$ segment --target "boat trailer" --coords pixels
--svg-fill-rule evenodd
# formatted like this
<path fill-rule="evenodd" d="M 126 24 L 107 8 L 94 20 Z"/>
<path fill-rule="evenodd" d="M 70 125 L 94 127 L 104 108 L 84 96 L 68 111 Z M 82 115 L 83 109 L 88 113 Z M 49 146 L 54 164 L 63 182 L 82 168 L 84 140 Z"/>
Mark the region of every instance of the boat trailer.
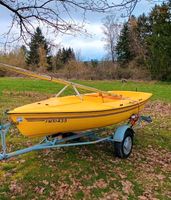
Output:
<path fill-rule="evenodd" d="M 55 148 L 66 147 L 77 146 L 94 144 L 102 142 L 109 142 L 113 144 L 114 144 L 115 154 L 117 156 L 121 158 L 128 158 L 131 153 L 133 145 L 133 140 L 134 134 L 133 127 L 136 123 L 139 124 L 143 121 L 150 123 L 152 120 L 150 116 L 146 116 L 132 115 L 129 120 L 128 124 L 123 125 L 119 126 L 113 134 L 109 136 L 105 137 L 101 137 L 97 136 L 98 131 L 93 131 L 93 130 L 82 132 L 78 134 L 71 133 L 60 135 L 58 137 L 50 136 L 46 136 L 40 143 L 33 146 L 18 150 L 13 152 L 7 153 L 6 137 L 9 132 L 9 130 L 13 124 L 9 122 L 3 125 L 0 125 L 0 134 L 2 147 L 2 151 L 0 154 L 0 160 L 8 159 L 9 158 L 30 152 L 32 151 L 39 150 Z M 81 138 L 85 138 L 88 140 L 86 141 L 80 141 Z M 66 136 L 64 137 L 60 137 L 61 136 Z"/>

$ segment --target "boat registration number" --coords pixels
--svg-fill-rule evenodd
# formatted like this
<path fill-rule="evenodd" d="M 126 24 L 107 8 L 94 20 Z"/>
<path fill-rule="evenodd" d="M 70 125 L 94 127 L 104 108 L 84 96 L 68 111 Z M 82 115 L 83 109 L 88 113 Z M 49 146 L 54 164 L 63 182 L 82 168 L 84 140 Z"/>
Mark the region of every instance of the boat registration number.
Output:
<path fill-rule="evenodd" d="M 46 119 L 45 122 L 48 123 L 66 123 L 67 122 L 67 118 L 56 118 L 54 119 Z"/>

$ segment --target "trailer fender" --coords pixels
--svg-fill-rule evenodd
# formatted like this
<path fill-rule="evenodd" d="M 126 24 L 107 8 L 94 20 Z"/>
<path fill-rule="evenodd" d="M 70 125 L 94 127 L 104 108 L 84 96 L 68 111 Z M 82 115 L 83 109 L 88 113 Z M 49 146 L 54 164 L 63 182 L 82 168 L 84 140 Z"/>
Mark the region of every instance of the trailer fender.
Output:
<path fill-rule="evenodd" d="M 113 135 L 113 140 L 116 142 L 122 142 L 124 138 L 125 133 L 127 129 L 133 129 L 128 125 L 123 125 L 118 127 Z"/>

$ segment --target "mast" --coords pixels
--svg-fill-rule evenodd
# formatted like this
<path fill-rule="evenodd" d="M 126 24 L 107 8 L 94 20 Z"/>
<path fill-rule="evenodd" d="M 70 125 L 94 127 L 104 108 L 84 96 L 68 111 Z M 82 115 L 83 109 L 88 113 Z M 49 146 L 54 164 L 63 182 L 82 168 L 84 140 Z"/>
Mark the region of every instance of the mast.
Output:
<path fill-rule="evenodd" d="M 74 89 L 75 91 L 75 88 L 79 88 L 85 90 L 98 93 L 102 95 L 103 94 L 111 95 L 110 94 L 110 93 L 91 87 L 76 83 L 62 79 L 58 79 L 47 75 L 45 75 L 30 71 L 30 70 L 23 69 L 12 65 L 6 64 L 0 62 L 0 68 L 5 70 L 8 71 L 14 72 L 16 73 L 25 75 L 31 77 L 37 78 L 39 79 L 48 81 L 56 83 L 63 84 L 67 86 L 72 86 Z"/>

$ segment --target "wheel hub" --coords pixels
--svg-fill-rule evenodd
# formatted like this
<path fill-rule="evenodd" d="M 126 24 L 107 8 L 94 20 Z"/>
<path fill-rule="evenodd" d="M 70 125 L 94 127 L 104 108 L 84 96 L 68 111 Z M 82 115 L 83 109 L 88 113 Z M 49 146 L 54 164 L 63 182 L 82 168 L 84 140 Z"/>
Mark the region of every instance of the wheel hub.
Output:
<path fill-rule="evenodd" d="M 126 137 L 123 144 L 123 148 L 124 154 L 128 155 L 130 152 L 132 148 L 132 139 L 129 135 L 128 137 Z"/>

